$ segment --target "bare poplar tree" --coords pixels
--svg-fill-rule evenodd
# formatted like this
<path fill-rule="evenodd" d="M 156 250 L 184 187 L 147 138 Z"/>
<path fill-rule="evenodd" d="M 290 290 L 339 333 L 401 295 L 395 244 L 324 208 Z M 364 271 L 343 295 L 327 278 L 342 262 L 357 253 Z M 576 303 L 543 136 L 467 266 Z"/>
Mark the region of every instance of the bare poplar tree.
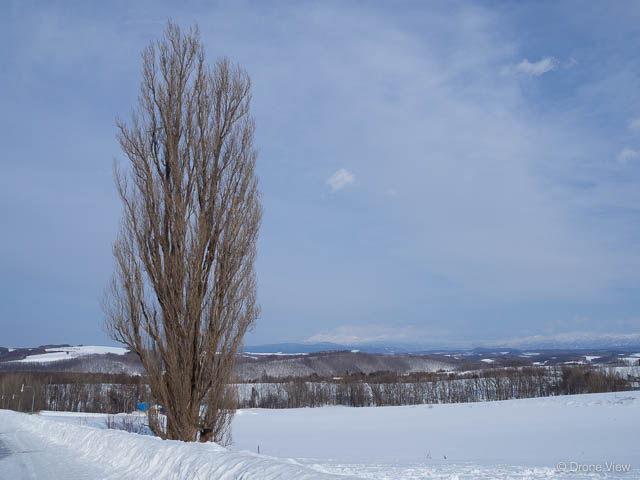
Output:
<path fill-rule="evenodd" d="M 244 335 L 258 316 L 254 262 L 262 210 L 255 171 L 254 122 L 250 114 L 250 80 L 246 72 L 225 58 L 208 67 L 197 26 L 186 33 L 169 21 L 163 39 L 148 46 L 143 53 L 142 81 L 138 103 L 129 122 L 117 121 L 118 139 L 127 160 L 128 169 L 115 169 L 116 184 L 124 207 L 120 234 L 114 244 L 115 274 L 103 301 L 106 328 L 113 339 L 124 344 L 139 355 L 148 375 L 152 399 L 166 407 L 166 424 L 150 421 L 153 432 L 163 438 L 187 441 L 224 441 L 235 408 L 229 387 L 237 353 Z"/>

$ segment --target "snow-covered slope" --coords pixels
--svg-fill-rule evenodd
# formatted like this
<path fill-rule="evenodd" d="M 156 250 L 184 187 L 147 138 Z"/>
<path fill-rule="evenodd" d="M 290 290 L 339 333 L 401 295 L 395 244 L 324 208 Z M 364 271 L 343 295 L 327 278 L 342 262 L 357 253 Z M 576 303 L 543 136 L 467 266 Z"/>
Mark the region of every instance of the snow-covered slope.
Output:
<path fill-rule="evenodd" d="M 19 362 L 31 362 L 44 363 L 71 359 L 91 355 L 101 355 L 108 354 L 123 355 L 127 353 L 128 349 L 120 347 L 96 346 L 73 346 L 69 347 L 62 347 L 46 348 L 46 353 L 40 354 L 30 355 L 21 360 L 16 360 Z"/>
<path fill-rule="evenodd" d="M 297 377 L 316 375 L 323 376 L 341 375 L 347 372 L 355 373 L 360 372 L 367 374 L 375 372 L 392 371 L 401 374 L 405 374 L 417 372 L 435 372 L 441 370 L 451 370 L 455 368 L 456 362 L 445 357 L 436 357 L 425 355 L 392 355 L 370 354 L 354 351 L 348 352 L 314 353 L 301 355 L 296 357 L 283 357 L 252 359 L 250 354 L 244 354 L 244 358 L 237 366 L 237 371 L 239 378 L 248 381 L 260 379 L 266 376 L 274 378 Z"/>
<path fill-rule="evenodd" d="M 151 480 L 176 479 L 260 479 L 264 480 L 287 479 L 315 480 L 320 479 L 344 478 L 316 471 L 291 460 L 278 459 L 248 452 L 232 452 L 213 443 L 199 444 L 160 440 L 154 437 L 113 430 L 106 430 L 88 426 L 80 421 L 83 417 L 76 417 L 77 424 L 70 423 L 68 415 L 64 423 L 53 419 L 0 410 L 0 478 L 25 479 L 29 478 L 74 479 L 147 479 Z M 91 416 L 94 421 L 99 417 Z"/>

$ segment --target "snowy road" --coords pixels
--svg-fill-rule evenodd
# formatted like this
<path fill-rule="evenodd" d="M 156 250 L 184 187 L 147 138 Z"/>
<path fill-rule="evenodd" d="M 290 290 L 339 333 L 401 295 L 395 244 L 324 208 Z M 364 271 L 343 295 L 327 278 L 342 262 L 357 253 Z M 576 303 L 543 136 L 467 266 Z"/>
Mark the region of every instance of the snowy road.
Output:
<path fill-rule="evenodd" d="M 242 479 L 277 480 L 289 479 L 314 480 L 347 479 L 306 467 L 292 460 L 275 458 L 248 452 L 231 452 L 213 443 L 201 444 L 172 441 L 163 441 L 155 437 L 105 429 L 104 415 L 67 414 L 58 419 L 37 415 L 33 416 L 0 409 L 0 480 L 25 480 L 29 479 L 68 480 L 90 479 L 95 480 L 238 480 Z"/>
<path fill-rule="evenodd" d="M 106 478 L 108 475 L 96 465 L 67 447 L 55 445 L 30 431 L 25 429 L 19 420 L 20 415 L 3 415 L 0 424 L 0 479 L 58 479 L 73 480 Z"/>
<path fill-rule="evenodd" d="M 4 458 L 8 456 L 9 456 L 10 452 L 8 445 L 6 445 L 3 441 L 1 436 L 0 438 L 0 462 Z"/>

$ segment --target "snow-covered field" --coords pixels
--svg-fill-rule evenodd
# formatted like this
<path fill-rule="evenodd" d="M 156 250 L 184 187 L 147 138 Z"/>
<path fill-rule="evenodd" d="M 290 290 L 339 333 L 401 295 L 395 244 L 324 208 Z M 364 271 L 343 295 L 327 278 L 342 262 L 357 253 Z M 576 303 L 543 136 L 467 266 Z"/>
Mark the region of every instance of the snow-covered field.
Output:
<path fill-rule="evenodd" d="M 123 355 L 127 353 L 128 349 L 120 347 L 94 346 L 75 346 L 71 347 L 58 347 L 45 349 L 47 353 L 30 355 L 21 360 L 15 360 L 18 362 L 39 362 L 37 363 L 51 362 L 76 358 L 83 356 L 99 354 L 110 354 Z"/>
<path fill-rule="evenodd" d="M 478 403 L 365 408 L 331 407 L 314 409 L 272 410 L 242 410 L 234 422 L 234 450 L 258 450 L 269 455 L 292 458 L 326 472 L 352 474 L 365 478 L 386 479 L 410 479 L 437 478 L 450 479 L 505 478 L 516 479 L 577 478 L 603 478 L 598 469 L 602 469 L 608 478 L 640 478 L 640 391 L 630 392 L 568 396 Z M 606 472 L 612 464 L 624 470 L 628 464 L 631 472 Z M 583 470 L 578 472 L 561 472 L 565 465 L 567 470 Z"/>
<path fill-rule="evenodd" d="M 640 392 L 623 392 L 481 403 L 363 408 L 338 407 L 278 410 L 251 409 L 239 411 L 233 426 L 234 445 L 228 450 L 212 444 L 203 445 L 161 441 L 152 437 L 105 429 L 105 415 L 44 412 L 41 416 L 31 416 L 0 410 L 0 478 L 131 478 L 142 479 L 243 478 L 247 479 L 326 478 L 334 474 L 373 479 L 574 479 L 596 478 L 640 479 Z"/>

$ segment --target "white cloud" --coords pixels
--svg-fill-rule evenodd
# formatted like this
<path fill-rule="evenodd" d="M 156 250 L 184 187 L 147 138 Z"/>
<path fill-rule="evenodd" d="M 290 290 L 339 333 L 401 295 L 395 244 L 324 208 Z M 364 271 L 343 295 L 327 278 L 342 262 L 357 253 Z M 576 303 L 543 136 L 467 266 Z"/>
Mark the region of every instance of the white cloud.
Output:
<path fill-rule="evenodd" d="M 338 191 L 348 186 L 352 186 L 356 184 L 356 180 L 354 175 L 346 169 L 341 168 L 331 175 L 327 181 L 327 184 L 331 187 L 331 191 L 334 192 Z"/>
<path fill-rule="evenodd" d="M 430 329 L 414 325 L 399 325 L 395 326 L 380 324 L 370 324 L 366 325 L 344 325 L 322 333 L 315 334 L 304 341 L 306 343 L 333 343 L 346 346 L 382 343 L 391 344 L 401 344 L 421 346 L 425 348 L 473 348 L 477 347 L 540 348 L 557 348 L 561 347 L 570 348 L 598 345 L 636 345 L 640 340 L 640 333 L 634 332 L 629 333 L 593 331 L 580 331 L 574 330 L 561 333 L 541 333 L 516 336 L 479 339 L 474 339 L 469 335 L 458 333 L 452 335 L 451 331 Z M 637 319 L 628 319 L 629 325 L 637 326 Z"/>
<path fill-rule="evenodd" d="M 558 62 L 554 57 L 547 56 L 536 62 L 529 62 L 526 58 L 514 67 L 516 72 L 528 75 L 536 76 L 540 76 L 544 74 L 557 68 Z"/>
<path fill-rule="evenodd" d="M 578 346 L 583 348 L 595 345 L 600 346 L 614 346 L 618 347 L 626 345 L 636 345 L 640 340 L 640 334 L 636 333 L 604 333 L 600 331 L 575 331 L 563 333 L 544 335 L 537 335 L 484 342 L 486 346 L 493 345 L 497 345 L 514 348 L 574 348 Z"/>
<path fill-rule="evenodd" d="M 613 288 L 636 280 L 640 257 L 626 239 L 635 224 L 622 215 L 592 214 L 636 205 L 640 189 L 635 177 L 622 184 L 610 179 L 621 172 L 611 168 L 621 147 L 640 148 L 633 143 L 619 145 L 598 125 L 579 119 L 589 105 L 605 107 L 610 95 L 621 96 L 618 74 L 602 69 L 604 86 L 572 76 L 571 101 L 546 104 L 546 91 L 527 92 L 519 80 L 548 71 L 561 72 L 568 57 L 519 56 L 501 16 L 481 8 L 429 12 L 418 29 L 404 29 L 403 23 L 375 9 L 341 8 L 323 3 L 312 9 L 300 7 L 271 22 L 268 30 L 248 31 L 241 42 L 234 42 L 228 55 L 240 59 L 255 79 L 255 113 L 268 158 L 280 158 L 279 170 L 263 167 L 279 206 L 269 210 L 273 218 L 299 218 L 294 228 L 305 233 L 304 241 L 283 242 L 279 236 L 262 237 L 285 250 L 278 266 L 264 271 L 265 316 L 308 319 L 307 325 L 326 325 L 329 318 L 360 324 L 385 321 L 405 307 L 402 317 L 414 321 L 424 311 L 430 312 L 430 326 L 460 326 L 479 304 L 486 313 L 495 305 L 520 302 L 608 300 L 619 291 Z M 360 177 L 367 171 L 366 186 L 355 223 L 353 205 L 337 205 L 308 214 L 309 204 L 303 193 L 320 185 L 332 197 L 341 188 L 365 183 Z M 221 29 L 207 29 L 207 44 L 217 45 L 238 26 L 228 25 Z M 309 123 L 283 147 L 280 132 L 297 127 L 294 119 L 309 118 Z M 296 175 L 295 201 L 289 201 L 288 183 L 272 172 L 283 170 Z M 375 194 L 392 186 L 400 195 L 382 206 Z M 339 181 L 341 166 L 356 174 L 355 183 Z M 330 222 L 345 233 L 335 239 L 326 225 Z M 295 273 L 286 278 L 278 274 L 282 264 Z M 300 337 L 322 332 L 300 326 Z M 524 313 L 521 320 L 514 320 L 512 329 L 529 321 Z M 544 116 L 534 102 L 545 101 Z M 216 25 L 214 15 L 200 25 Z M 326 25 L 336 34 L 326 38 Z M 469 330 L 483 331 L 484 327 L 468 326 Z"/>
<path fill-rule="evenodd" d="M 640 133 L 640 117 L 632 119 L 631 119 L 629 123 L 629 129 L 634 132 L 639 133 Z"/>
<path fill-rule="evenodd" d="M 619 163 L 624 164 L 635 161 L 640 160 L 640 150 L 633 150 L 628 148 L 624 148 L 618 155 L 617 159 Z"/>
<path fill-rule="evenodd" d="M 429 342 L 435 334 L 440 338 L 449 332 L 440 331 L 436 332 L 424 328 L 412 325 L 400 326 L 396 326 L 380 324 L 369 324 L 365 325 L 346 325 L 340 326 L 329 331 L 316 334 L 307 339 L 306 342 L 313 343 L 329 342 L 342 345 L 361 344 L 384 342 L 402 342 L 406 343 L 413 342 Z"/>

